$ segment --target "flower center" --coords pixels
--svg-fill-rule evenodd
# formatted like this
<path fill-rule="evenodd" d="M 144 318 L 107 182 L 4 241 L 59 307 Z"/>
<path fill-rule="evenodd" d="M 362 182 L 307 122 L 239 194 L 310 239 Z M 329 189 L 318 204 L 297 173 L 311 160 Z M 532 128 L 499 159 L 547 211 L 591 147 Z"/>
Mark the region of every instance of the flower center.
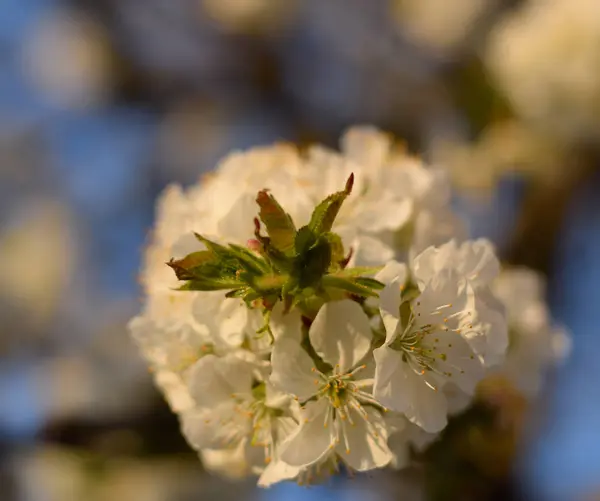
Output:
<path fill-rule="evenodd" d="M 426 315 L 430 319 L 440 319 L 433 323 L 419 324 L 420 313 L 415 313 L 412 306 L 408 304 L 410 309 L 404 330 L 390 345 L 391 349 L 402 352 L 404 361 L 416 374 L 423 376 L 429 371 L 445 377 L 452 377 L 452 372 L 442 370 L 439 366 L 440 362 L 447 363 L 448 359 L 447 350 L 440 345 L 439 333 L 452 331 L 460 335 L 463 329 L 457 327 L 452 327 L 450 321 L 461 316 L 471 316 L 470 312 L 459 311 L 448 314 L 448 309 L 453 307 L 451 303 L 437 307 Z M 434 386 L 426 381 L 427 385 L 436 390 Z M 448 344 L 446 348 L 452 348 L 452 344 Z M 452 366 L 461 372 L 460 368 Z M 416 302 L 417 306 L 420 306 L 420 302 Z"/>

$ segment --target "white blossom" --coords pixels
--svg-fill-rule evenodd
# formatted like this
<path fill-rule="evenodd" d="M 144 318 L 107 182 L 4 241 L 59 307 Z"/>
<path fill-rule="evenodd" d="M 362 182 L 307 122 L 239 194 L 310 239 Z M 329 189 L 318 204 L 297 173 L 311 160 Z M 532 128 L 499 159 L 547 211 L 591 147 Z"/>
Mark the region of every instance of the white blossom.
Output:
<path fill-rule="evenodd" d="M 478 381 L 483 377 L 484 372 L 480 361 L 462 334 L 471 330 L 471 317 L 469 307 L 469 285 L 462 285 L 459 275 L 452 269 L 444 269 L 434 275 L 413 300 L 402 302 L 402 291 L 407 271 L 397 263 L 392 262 L 377 277 L 388 282 L 380 295 L 380 308 L 386 335 L 384 344 L 373 352 L 377 366 L 374 391 L 374 397 L 384 405 L 395 411 L 404 413 L 409 420 L 432 434 L 444 428 L 447 422 L 448 404 L 442 387 L 449 381 L 457 385 L 467 394 L 472 394 Z"/>
<path fill-rule="evenodd" d="M 510 342 L 505 362 L 495 372 L 503 374 L 521 391 L 528 397 L 533 397 L 541 390 L 547 370 L 561 362 L 570 352 L 570 339 L 565 330 L 553 325 L 545 299 L 545 283 L 542 277 L 532 270 L 525 268 L 514 268 L 503 271 L 493 285 L 494 290 L 506 307 L 510 333 Z"/>
<path fill-rule="evenodd" d="M 318 369 L 309 356 L 298 343 L 292 340 L 286 340 L 275 344 L 272 356 L 273 371 L 270 380 L 275 386 L 297 398 L 303 407 L 301 413 L 301 424 L 282 446 L 281 459 L 288 465 L 308 470 L 336 456 L 354 470 L 363 471 L 384 466 L 392 459 L 386 444 L 387 432 L 384 424 L 383 409 L 373 398 L 368 388 L 372 387 L 372 380 L 359 377 L 367 365 L 360 365 L 370 349 L 372 333 L 368 317 L 357 303 L 348 300 L 325 304 L 320 310 L 309 331 L 310 341 L 317 353 L 331 369 Z"/>
<path fill-rule="evenodd" d="M 491 290 L 491 284 L 499 272 L 500 266 L 490 242 L 483 239 L 473 241 L 466 241 L 459 245 L 453 239 L 439 247 L 430 247 L 415 258 L 412 264 L 412 272 L 421 290 L 438 274 L 446 270 L 454 270 L 459 290 L 464 290 L 468 303 L 470 314 L 469 328 L 462 333 L 477 353 L 488 367 L 502 362 L 508 343 L 507 328 L 503 306 L 493 294 Z"/>
<path fill-rule="evenodd" d="M 518 113 L 541 129 L 570 140 L 597 138 L 598 122 L 598 108 L 600 101 L 600 79 L 594 69 L 599 56 L 600 44 L 600 4 L 595 0 L 528 0 L 499 23 L 492 33 L 487 52 L 486 62 L 499 87 L 507 96 Z"/>
<path fill-rule="evenodd" d="M 409 463 L 411 449 L 424 448 L 446 426 L 447 416 L 468 404 L 486 365 L 501 361 L 507 341 L 503 309 L 490 290 L 500 267 L 487 241 L 465 242 L 460 223 L 449 207 L 450 191 L 444 171 L 428 167 L 392 143 L 390 136 L 368 127 L 357 127 L 343 135 L 340 153 L 316 145 L 303 152 L 284 144 L 231 153 L 214 172 L 187 190 L 169 186 L 158 203 L 156 226 L 145 256 L 141 279 L 146 298 L 141 313 L 129 323 L 130 331 L 172 410 L 178 414 L 185 437 L 211 471 L 234 478 L 255 475 L 263 488 L 286 479 L 309 484 L 342 470 L 363 472 L 390 465 L 399 468 Z M 294 247 L 293 261 L 270 261 L 267 238 L 256 232 L 257 192 L 265 189 L 279 202 L 297 229 L 309 223 L 314 208 L 335 192 L 343 202 L 334 222 L 319 235 L 333 256 L 324 275 L 306 287 L 289 269 L 304 271 L 312 261 Z M 268 266 L 267 279 L 284 279 L 291 289 L 259 289 L 247 280 L 248 290 L 214 291 L 182 290 L 173 269 L 190 253 L 209 250 L 213 244 L 195 236 L 194 231 L 221 245 L 236 244 L 249 261 Z M 247 270 L 232 266 L 228 260 L 226 277 L 248 274 Z M 278 215 L 278 230 L 288 231 L 280 212 L 270 206 Z M 271 239 L 270 229 L 261 212 L 261 219 Z"/>

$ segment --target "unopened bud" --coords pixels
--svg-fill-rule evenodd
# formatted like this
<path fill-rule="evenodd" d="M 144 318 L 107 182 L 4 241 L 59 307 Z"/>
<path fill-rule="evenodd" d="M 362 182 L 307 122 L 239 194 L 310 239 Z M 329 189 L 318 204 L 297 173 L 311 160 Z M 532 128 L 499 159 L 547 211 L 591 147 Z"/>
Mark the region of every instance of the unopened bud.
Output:
<path fill-rule="evenodd" d="M 248 239 L 247 244 L 246 244 L 249 249 L 253 251 L 258 252 L 260 249 L 261 245 L 259 241 L 255 239 Z"/>

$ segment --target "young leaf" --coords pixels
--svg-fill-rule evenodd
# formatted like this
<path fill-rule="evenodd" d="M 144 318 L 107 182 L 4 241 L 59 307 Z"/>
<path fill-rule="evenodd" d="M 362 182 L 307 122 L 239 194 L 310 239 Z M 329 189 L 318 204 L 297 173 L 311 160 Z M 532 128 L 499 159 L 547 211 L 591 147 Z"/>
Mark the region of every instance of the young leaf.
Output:
<path fill-rule="evenodd" d="M 229 247 L 232 253 L 248 271 L 253 271 L 257 273 L 265 272 L 269 271 L 269 266 L 263 259 L 244 247 L 233 244 L 229 244 Z"/>
<path fill-rule="evenodd" d="M 374 275 L 379 272 L 383 268 L 382 266 L 376 267 L 370 267 L 362 266 L 360 267 L 346 268 L 335 273 L 335 276 L 342 277 L 359 277 L 367 275 Z"/>
<path fill-rule="evenodd" d="M 308 226 L 316 236 L 330 231 L 341 207 L 345 200 L 351 193 L 354 180 L 354 174 L 351 174 L 346 183 L 344 190 L 333 194 L 329 196 L 318 205 L 313 212 Z"/>
<path fill-rule="evenodd" d="M 316 284 L 327 271 L 331 263 L 331 248 L 329 243 L 326 239 L 322 238 L 317 241 L 315 245 L 303 254 L 299 263 L 299 287 L 304 288 Z"/>
<path fill-rule="evenodd" d="M 279 291 L 284 285 L 288 279 L 288 276 L 284 275 L 278 275 L 272 274 L 270 275 L 265 275 L 257 277 L 254 277 L 251 284 L 253 288 L 259 291 L 265 292 L 272 291 Z"/>
<path fill-rule="evenodd" d="M 238 289 L 245 286 L 245 284 L 237 281 L 226 279 L 194 279 L 188 281 L 176 290 L 183 291 L 211 291 L 233 289 Z"/>
<path fill-rule="evenodd" d="M 179 280 L 188 280 L 195 277 L 194 269 L 208 263 L 215 264 L 217 261 L 216 256 L 210 251 L 200 251 L 198 252 L 194 252 L 179 260 L 172 259 L 166 264 L 172 268 Z"/>
<path fill-rule="evenodd" d="M 273 246 L 284 253 L 289 255 L 293 253 L 296 230 L 291 218 L 284 210 L 274 197 L 265 190 L 263 190 L 258 193 L 256 201 L 260 208 L 259 216 L 261 220 L 265 225 Z"/>
<path fill-rule="evenodd" d="M 373 278 L 367 277 L 354 277 L 354 282 L 360 285 L 376 290 L 382 290 L 385 286 L 383 283 Z"/>
<path fill-rule="evenodd" d="M 302 226 L 298 231 L 295 236 L 295 240 L 294 244 L 295 250 L 297 255 L 301 255 L 314 245 L 316 241 L 316 237 L 313 231 L 307 226 Z"/>
<path fill-rule="evenodd" d="M 343 278 L 332 275 L 326 275 L 322 280 L 322 286 L 326 288 L 340 289 L 349 293 L 364 297 L 376 297 L 378 296 L 377 292 L 366 286 L 356 282 L 357 281 L 347 278 Z"/>
<path fill-rule="evenodd" d="M 344 260 L 344 249 L 341 237 L 335 233 L 331 232 L 327 232 L 322 234 L 321 238 L 325 239 L 329 243 L 331 250 L 331 259 L 330 268 L 332 268 L 331 272 L 342 268 L 340 263 Z"/>

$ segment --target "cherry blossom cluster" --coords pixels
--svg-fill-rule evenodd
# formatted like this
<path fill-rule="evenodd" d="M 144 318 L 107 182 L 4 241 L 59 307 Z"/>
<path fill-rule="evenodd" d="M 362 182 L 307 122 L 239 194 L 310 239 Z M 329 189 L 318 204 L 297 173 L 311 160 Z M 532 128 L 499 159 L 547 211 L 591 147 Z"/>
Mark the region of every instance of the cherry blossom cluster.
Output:
<path fill-rule="evenodd" d="M 350 129 L 342 138 L 340 153 L 316 145 L 302 152 L 286 144 L 231 154 L 209 175 L 188 190 L 170 186 L 160 199 L 155 229 L 141 275 L 146 297 L 142 313 L 130 322 L 130 329 L 171 409 L 179 416 L 183 433 L 208 469 L 234 478 L 257 474 L 259 486 L 269 486 L 281 480 L 314 483 L 340 471 L 362 472 L 388 466 L 403 467 L 409 462 L 409 450 L 425 448 L 445 428 L 449 416 L 469 405 L 477 385 L 489 372 L 502 370 L 509 341 L 506 308 L 495 294 L 500 266 L 489 241 L 465 239 L 463 226 L 450 207 L 450 190 L 445 173 L 410 156 L 383 133 L 367 127 Z"/>

